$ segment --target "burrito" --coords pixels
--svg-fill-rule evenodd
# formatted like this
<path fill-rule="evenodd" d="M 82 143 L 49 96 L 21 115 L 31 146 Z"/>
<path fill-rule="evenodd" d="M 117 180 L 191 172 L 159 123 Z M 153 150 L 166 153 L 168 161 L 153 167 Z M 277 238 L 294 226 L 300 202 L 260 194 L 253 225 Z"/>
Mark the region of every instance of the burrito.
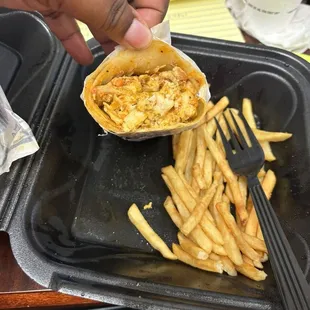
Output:
<path fill-rule="evenodd" d="M 82 95 L 86 108 L 95 121 L 106 131 L 128 140 L 143 140 L 156 137 L 175 134 L 199 126 L 203 120 L 206 113 L 206 100 L 209 94 L 206 77 L 188 57 L 170 45 L 158 39 L 154 39 L 149 47 L 144 50 L 119 49 L 115 51 L 102 62 L 95 71 L 86 78 Z"/>

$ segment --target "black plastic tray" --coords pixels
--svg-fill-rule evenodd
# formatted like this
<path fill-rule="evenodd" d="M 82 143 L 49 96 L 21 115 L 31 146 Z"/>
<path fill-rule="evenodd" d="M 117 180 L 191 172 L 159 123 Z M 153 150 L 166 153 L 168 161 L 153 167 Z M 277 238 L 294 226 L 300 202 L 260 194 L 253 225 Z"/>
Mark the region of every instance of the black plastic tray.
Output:
<path fill-rule="evenodd" d="M 31 14 L 26 12 L 14 11 L 0 8 L 0 62 L 1 66 L 0 79 L 0 84 L 4 90 L 14 112 L 23 118 L 30 126 L 37 137 L 38 124 L 42 123 L 42 115 L 47 106 L 59 69 L 65 55 L 63 48 L 48 29 L 41 19 L 39 14 Z M 29 168 L 29 164 L 33 158 L 31 157 L 14 162 L 9 173 L 0 176 L 0 222 L 5 227 L 10 219 L 12 210 L 10 207 L 18 196 L 18 190 L 23 182 Z"/>
<path fill-rule="evenodd" d="M 10 235 L 13 252 L 18 262 L 26 273 L 41 285 L 66 293 L 139 309 L 243 309 L 282 309 L 270 266 L 266 266 L 268 277 L 266 281 L 256 283 L 242 276 L 232 277 L 204 272 L 176 262 L 166 261 L 150 248 L 128 221 L 126 214 L 131 202 L 141 205 L 153 200 L 153 209 L 143 213 L 150 223 L 169 245 L 175 237 L 175 230 L 161 204 L 168 193 L 160 177 L 160 167 L 171 163 L 171 137 L 166 137 L 138 143 L 124 141 L 112 136 L 102 136 L 102 132 L 86 111 L 80 99 L 84 79 L 103 59 L 101 48 L 92 40 L 91 45 L 97 61 L 90 67 L 82 68 L 66 57 L 45 115 L 46 123 L 42 122 L 38 131 L 42 149 L 36 154 L 16 204 L 10 204 L 14 214 L 11 218 L 6 217 L 7 226 L 2 226 Z M 310 211 L 310 145 L 309 105 L 310 101 L 310 68 L 306 62 L 288 53 L 279 50 L 187 36 L 174 35 L 173 44 L 191 56 L 206 74 L 211 86 L 211 92 L 217 97 L 227 94 L 230 98 L 233 106 L 238 106 L 245 95 L 253 100 L 255 110 L 265 129 L 287 130 L 295 135 L 292 139 L 273 148 L 279 160 L 272 166 L 278 177 L 278 183 L 272 201 L 302 268 L 309 277 Z"/>

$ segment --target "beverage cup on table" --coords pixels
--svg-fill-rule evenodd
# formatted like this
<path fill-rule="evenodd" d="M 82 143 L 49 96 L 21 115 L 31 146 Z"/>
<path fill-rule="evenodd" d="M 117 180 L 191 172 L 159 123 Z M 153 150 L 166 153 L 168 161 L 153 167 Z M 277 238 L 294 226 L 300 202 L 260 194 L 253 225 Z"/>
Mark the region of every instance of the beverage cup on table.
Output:
<path fill-rule="evenodd" d="M 247 19 L 252 25 L 252 27 L 258 28 L 264 31 L 273 32 L 280 31 L 288 26 L 293 18 L 299 5 L 301 4 L 302 0 L 243 0 L 245 4 L 245 12 L 243 12 L 247 15 Z"/>

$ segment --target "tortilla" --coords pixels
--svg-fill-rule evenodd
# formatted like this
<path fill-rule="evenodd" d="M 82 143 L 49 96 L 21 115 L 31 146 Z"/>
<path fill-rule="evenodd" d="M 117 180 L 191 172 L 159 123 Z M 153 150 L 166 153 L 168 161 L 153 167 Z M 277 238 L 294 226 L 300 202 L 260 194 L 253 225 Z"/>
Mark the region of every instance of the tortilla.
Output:
<path fill-rule="evenodd" d="M 135 141 L 139 141 L 161 136 L 172 135 L 199 126 L 203 121 L 206 111 L 206 102 L 209 98 L 209 90 L 205 75 L 199 69 L 195 63 L 187 56 L 180 51 L 166 43 L 158 39 L 154 39 L 149 47 L 143 50 L 131 50 L 122 48 L 118 48 L 103 61 L 94 72 L 89 75 L 85 80 L 82 96 L 86 109 L 94 119 L 105 131 L 125 139 Z M 169 69 L 176 67 L 176 66 L 182 69 L 190 79 L 194 80 L 199 90 L 197 96 L 199 97 L 196 116 L 187 122 L 178 123 L 166 126 L 162 128 L 137 128 L 136 130 L 126 131 L 105 112 L 106 109 L 103 109 L 98 106 L 93 97 L 94 89 L 99 86 L 108 84 L 113 78 L 125 76 L 148 74 L 154 74 L 158 68 L 163 67 Z"/>

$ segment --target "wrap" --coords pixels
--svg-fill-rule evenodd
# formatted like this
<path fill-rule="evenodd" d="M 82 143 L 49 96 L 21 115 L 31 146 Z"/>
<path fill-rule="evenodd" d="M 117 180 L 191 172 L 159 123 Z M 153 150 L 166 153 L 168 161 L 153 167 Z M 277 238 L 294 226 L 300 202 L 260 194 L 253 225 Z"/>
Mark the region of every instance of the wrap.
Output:
<path fill-rule="evenodd" d="M 209 90 L 205 75 L 201 71 L 192 59 L 179 50 L 157 37 L 156 33 L 167 38 L 167 24 L 166 22 L 156 26 L 155 30 L 153 29 L 154 38 L 151 44 L 147 49 L 141 50 L 131 50 L 118 47 L 107 57 L 103 61 L 94 72 L 89 75 L 85 80 L 83 92 L 81 96 L 87 110 L 94 119 L 105 131 L 131 141 L 139 141 L 161 136 L 176 134 L 189 129 L 197 127 L 203 120 L 206 113 L 206 103 L 210 97 Z M 135 128 L 134 130 L 128 129 L 126 130 L 113 119 L 110 114 L 106 113 L 104 109 L 97 104 L 94 98 L 94 90 L 101 85 L 106 85 L 113 79 L 117 77 L 132 76 L 138 76 L 146 74 L 155 74 L 160 70 L 170 70 L 175 67 L 179 67 L 187 74 L 188 78 L 194 81 L 196 86 L 199 85 L 197 93 L 198 101 L 197 110 L 194 117 L 184 122 L 180 122 L 172 124 L 166 124 L 160 128 Z M 168 40 L 170 40 L 170 30 L 169 33 Z"/>

